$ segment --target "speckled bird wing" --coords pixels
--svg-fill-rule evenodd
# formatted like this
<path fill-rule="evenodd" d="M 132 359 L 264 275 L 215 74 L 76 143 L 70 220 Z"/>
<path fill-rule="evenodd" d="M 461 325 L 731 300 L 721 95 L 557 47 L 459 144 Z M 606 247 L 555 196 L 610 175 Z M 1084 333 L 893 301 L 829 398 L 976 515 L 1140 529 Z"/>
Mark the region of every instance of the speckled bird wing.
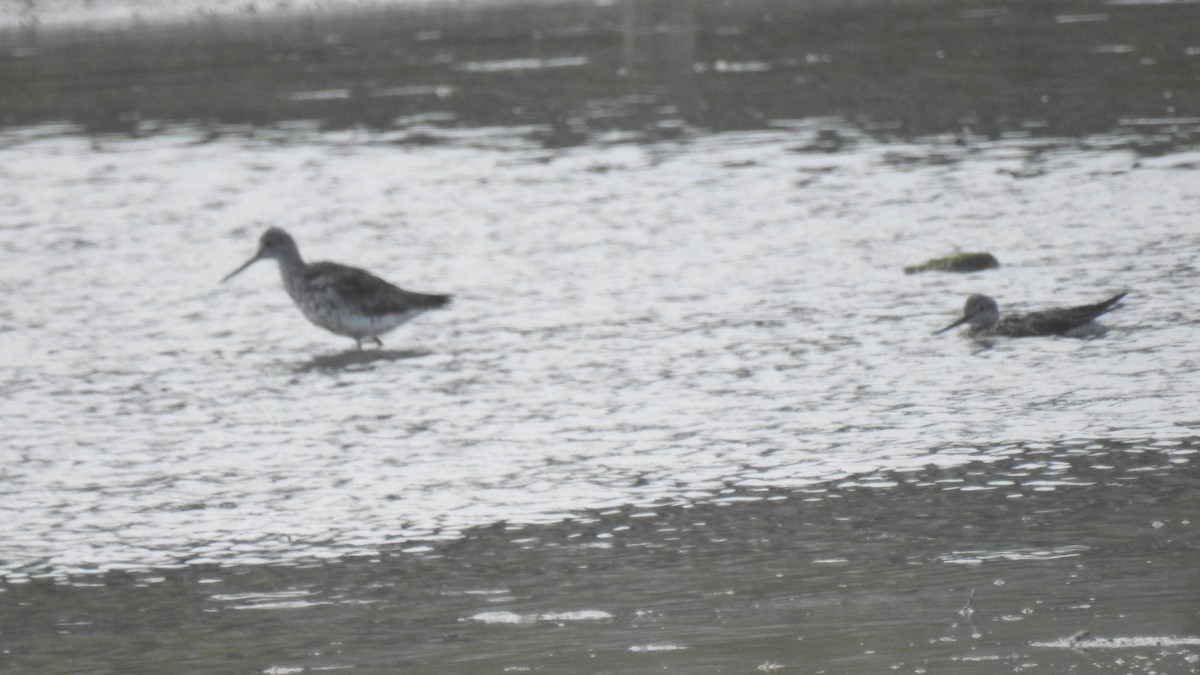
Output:
<path fill-rule="evenodd" d="M 1013 336 L 1060 335 L 1080 326 L 1087 324 L 1097 317 L 1113 309 L 1126 293 L 1121 293 L 1107 300 L 1094 304 L 1065 308 L 1039 311 L 1021 315 L 1003 316 L 995 331 L 1003 334 Z"/>
<path fill-rule="evenodd" d="M 424 294 L 404 290 L 364 270 L 335 263 L 322 262 L 309 265 L 310 282 L 314 287 L 332 291 L 345 306 L 352 306 L 366 316 L 379 316 L 441 307 L 449 301 L 449 296 Z"/>
<path fill-rule="evenodd" d="M 1087 323 L 1094 315 L 1075 312 L 1070 309 L 1050 310 L 1021 314 L 1003 316 L 994 329 L 996 333 L 1012 337 L 1021 337 L 1055 335 L 1060 335 L 1069 331 L 1073 328 Z"/>

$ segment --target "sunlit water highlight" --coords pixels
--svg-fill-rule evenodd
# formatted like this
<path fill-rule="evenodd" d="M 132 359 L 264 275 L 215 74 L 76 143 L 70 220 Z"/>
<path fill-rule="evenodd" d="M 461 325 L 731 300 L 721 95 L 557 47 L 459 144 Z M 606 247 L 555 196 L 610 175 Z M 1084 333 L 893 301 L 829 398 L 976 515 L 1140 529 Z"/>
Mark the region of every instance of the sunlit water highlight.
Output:
<path fill-rule="evenodd" d="M 5 132 L 0 167 L 0 292 L 0 387 L 4 394 L 0 514 L 0 575 L 10 579 L 151 566 L 288 562 L 372 551 L 390 543 L 453 537 L 467 527 L 495 522 L 548 523 L 585 508 L 706 501 L 731 487 L 795 488 L 835 480 L 863 487 L 895 485 L 888 472 L 1027 456 L 1017 474 L 971 488 L 1002 491 L 1034 472 L 1040 489 L 1055 490 L 1066 452 L 1086 453 L 1094 441 L 1142 444 L 1190 465 L 1196 425 L 1193 301 L 1197 280 L 1197 152 L 1141 159 L 1114 137 L 1077 141 L 935 138 L 912 144 L 880 144 L 839 130 L 852 144 L 838 154 L 805 150 L 830 122 L 814 121 L 763 132 L 700 136 L 644 146 L 619 141 L 548 152 L 505 128 L 443 133 L 436 145 L 398 145 L 384 134 L 230 133 L 210 143 L 190 128 L 142 139 L 82 137 L 43 127 Z M 353 343 L 307 324 L 288 299 L 272 266 L 263 262 L 223 286 L 216 282 L 252 253 L 259 233 L 272 224 L 291 230 L 306 257 L 357 264 L 411 290 L 455 293 L 455 304 L 386 336 L 386 352 L 344 356 Z M 1124 288 L 1131 292 L 1103 338 L 1002 340 L 987 344 L 930 333 L 955 318 L 967 293 L 983 291 L 1014 310 L 1094 302 Z M 970 275 L 902 275 L 901 267 L 958 249 L 992 251 L 1003 267 Z M 950 562 L 1073 555 L 1069 545 L 1029 551 L 961 551 Z"/>

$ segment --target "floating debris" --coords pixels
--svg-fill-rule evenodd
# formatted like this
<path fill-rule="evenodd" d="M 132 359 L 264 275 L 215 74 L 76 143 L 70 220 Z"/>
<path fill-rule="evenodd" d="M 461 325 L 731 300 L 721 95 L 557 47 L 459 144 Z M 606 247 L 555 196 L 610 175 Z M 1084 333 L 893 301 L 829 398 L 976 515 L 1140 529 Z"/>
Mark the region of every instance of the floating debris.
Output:
<path fill-rule="evenodd" d="M 1136 636 L 1105 638 L 1092 637 L 1090 631 L 1082 630 L 1068 638 L 1045 642 L 1031 641 L 1030 645 L 1034 647 L 1070 649 L 1074 650 L 1093 649 L 1109 649 L 1120 650 L 1129 649 L 1195 647 L 1200 645 L 1200 637 L 1192 636 Z"/>
<path fill-rule="evenodd" d="M 975 598 L 976 592 L 974 588 L 972 588 L 966 603 L 958 612 L 961 616 L 969 620 L 975 612 L 972 606 Z"/>
<path fill-rule="evenodd" d="M 919 265 L 903 267 L 905 274 L 912 274 L 927 271 L 963 272 L 974 272 L 999 267 L 999 262 L 992 254 L 985 252 L 967 252 L 931 259 Z"/>

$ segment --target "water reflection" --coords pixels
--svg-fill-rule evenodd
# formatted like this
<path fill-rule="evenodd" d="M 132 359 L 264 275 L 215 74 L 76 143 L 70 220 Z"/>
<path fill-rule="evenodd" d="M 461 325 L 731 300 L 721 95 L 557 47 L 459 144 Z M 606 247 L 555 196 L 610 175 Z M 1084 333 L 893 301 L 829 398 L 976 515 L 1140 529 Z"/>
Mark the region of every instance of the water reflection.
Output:
<path fill-rule="evenodd" d="M 305 372 L 313 370 L 330 370 L 335 371 L 350 367 L 378 362 L 398 361 L 429 356 L 434 352 L 426 350 L 399 350 L 383 349 L 371 350 L 350 350 L 342 352 L 313 356 L 310 360 L 297 368 L 297 372 Z"/>
<path fill-rule="evenodd" d="M 621 77 L 627 80 L 632 94 L 627 103 L 627 114 L 640 119 L 641 128 L 648 136 L 660 138 L 678 134 L 680 130 L 673 122 L 701 123 L 705 110 L 703 89 L 697 72 L 701 65 L 697 51 L 698 30 L 695 3 L 678 0 L 629 0 L 623 3 L 624 13 Z"/>
<path fill-rule="evenodd" d="M 681 85 L 675 78 L 682 78 L 686 81 L 694 79 L 697 61 L 696 40 L 698 29 L 696 23 L 696 3 L 680 0 L 629 0 L 624 3 L 623 49 L 624 69 L 631 77 L 651 77 L 665 84 Z"/>
<path fill-rule="evenodd" d="M 2 93 L 9 125 L 70 118 L 96 131 L 144 131 L 167 119 L 268 126 L 295 119 L 321 119 L 326 128 L 423 128 L 438 114 L 443 125 L 540 125 L 550 147 L 570 146 L 618 130 L 657 138 L 677 134 L 680 124 L 712 129 L 753 129 L 800 117 L 838 116 L 882 137 L 964 132 L 992 139 L 1009 132 L 1068 136 L 1137 127 L 1147 153 L 1155 154 L 1195 142 L 1199 63 L 1190 31 L 1200 11 L 1195 3 L 1002 2 L 990 7 L 967 8 L 955 3 L 697 3 L 678 0 L 632 0 L 614 3 L 512 3 L 448 8 L 444 3 L 235 15 L 206 14 L 183 24 L 142 22 L 114 26 L 107 33 L 61 24 L 40 29 L 35 45 L 19 25 L 0 29 L 12 57 L 0 63 L 11 84 Z"/>

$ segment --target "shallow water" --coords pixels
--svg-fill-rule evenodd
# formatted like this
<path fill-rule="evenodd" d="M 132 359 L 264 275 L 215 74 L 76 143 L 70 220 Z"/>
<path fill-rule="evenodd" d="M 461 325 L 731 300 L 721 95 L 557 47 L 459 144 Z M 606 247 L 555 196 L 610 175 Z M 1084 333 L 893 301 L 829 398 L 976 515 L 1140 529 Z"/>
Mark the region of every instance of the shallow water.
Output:
<path fill-rule="evenodd" d="M 1077 573 L 1080 556 L 1101 568 L 1089 589 L 1119 593 L 1142 622 L 1108 623 L 1101 637 L 1186 637 L 1145 663 L 1194 668 L 1196 152 L 1147 158 L 1127 150 L 1127 138 L 958 137 L 881 144 L 829 120 L 777 124 L 763 132 L 689 135 L 667 143 L 607 142 L 549 151 L 512 129 L 432 131 L 438 142 L 397 145 L 395 135 L 180 128 L 148 138 L 81 136 L 48 126 L 5 131 L 0 143 L 0 390 L 4 393 L 0 571 L 13 598 L 85 592 L 90 578 L 118 596 L 94 603 L 182 593 L 181 607 L 220 607 L 216 640 L 232 640 L 240 612 L 261 603 L 314 629 L 356 616 L 358 602 L 409 603 L 392 574 L 468 596 L 428 598 L 430 653 L 388 653 L 373 637 L 326 664 L 368 671 L 445 665 L 444 672 L 581 669 L 596 651 L 615 659 L 612 671 L 671 666 L 695 672 L 795 669 L 795 603 L 819 602 L 835 629 L 876 631 L 928 659 L 938 637 L 906 629 L 907 614 L 925 612 L 947 632 L 978 578 L 941 579 L 996 564 L 1014 573 L 1028 598 Z M 355 263 L 412 290 L 455 293 L 455 303 L 385 336 L 386 350 L 355 354 L 352 342 L 307 324 L 263 262 L 223 285 L 217 281 L 251 255 L 259 233 L 273 224 L 294 234 L 307 258 Z M 995 296 L 1004 310 L 1086 303 L 1130 291 L 1102 338 L 998 340 L 989 344 L 932 333 L 955 318 L 972 291 Z M 991 250 L 1001 269 L 958 275 L 905 275 L 902 267 L 957 250 Z M 1037 624 L 1023 644 L 1040 640 L 1039 663 L 1067 658 L 1076 623 Z M 1023 662 L 997 646 L 975 662 L 956 652 L 941 672 L 1020 670 Z M 864 651 L 821 644 L 824 672 L 879 672 Z M 773 583 L 812 566 L 818 601 Z M 722 526 L 738 546 L 692 520 L 693 508 L 733 514 Z M 255 668 L 317 667 L 291 645 Z M 1136 561 L 1171 570 L 1147 576 L 1160 596 L 1139 593 Z M 624 531 L 667 559 L 612 548 Z M 564 651 L 547 655 L 543 627 L 565 625 Z M 590 529 L 591 515 L 611 508 L 625 530 Z M 831 128 L 849 143 L 837 153 L 812 151 Z M 166 673 L 117 648 L 106 662 Z M 36 639 L 9 658 L 35 673 Z M 766 606 L 721 596 L 752 583 Z M 573 527 L 597 547 L 542 543 L 560 532 L 567 544 Z M 672 621 L 663 639 L 623 629 Z M 840 596 L 846 575 L 867 580 L 861 595 Z M 1113 555 L 1109 538 L 1136 539 L 1134 553 Z M 998 528 L 974 542 L 956 528 Z M 502 521 L 531 539 L 485 529 Z"/>
<path fill-rule="evenodd" d="M 786 487 L 883 470 L 1006 456 L 1022 444 L 1110 440 L 1168 443 L 1194 437 L 1192 318 L 1184 309 L 1195 281 L 1194 164 L 1200 156 L 1175 155 L 1149 162 L 1120 151 L 1014 142 L 863 147 L 836 155 L 795 152 L 809 132 L 799 128 L 647 146 L 622 144 L 552 153 L 511 142 L 505 133 L 466 135 L 443 147 L 397 149 L 384 138 L 317 135 L 279 144 L 267 139 L 231 139 L 196 147 L 187 131 L 140 141 L 59 136 L 10 140 L 6 173 L 5 367 L 8 505 L 0 550 L 7 576 L 208 561 L 286 560 L 364 550 L 393 540 L 444 534 L 496 520 L 545 521 L 582 507 L 704 497 L 729 484 Z M 224 285 L 216 281 L 253 252 L 259 232 L 270 224 L 290 228 L 308 257 L 353 262 L 414 290 L 455 293 L 455 304 L 390 334 L 379 359 L 337 358 L 354 343 L 308 325 L 284 295 L 272 265 L 262 263 Z M 967 292 L 986 291 L 1011 308 L 1090 302 L 1130 288 L 1104 339 L 1001 341 L 991 346 L 929 333 L 955 317 Z M 901 275 L 899 267 L 958 247 L 995 251 L 1002 269 L 965 276 Z M 1011 175 L 1033 163 L 1041 173 L 1028 179 Z"/>

